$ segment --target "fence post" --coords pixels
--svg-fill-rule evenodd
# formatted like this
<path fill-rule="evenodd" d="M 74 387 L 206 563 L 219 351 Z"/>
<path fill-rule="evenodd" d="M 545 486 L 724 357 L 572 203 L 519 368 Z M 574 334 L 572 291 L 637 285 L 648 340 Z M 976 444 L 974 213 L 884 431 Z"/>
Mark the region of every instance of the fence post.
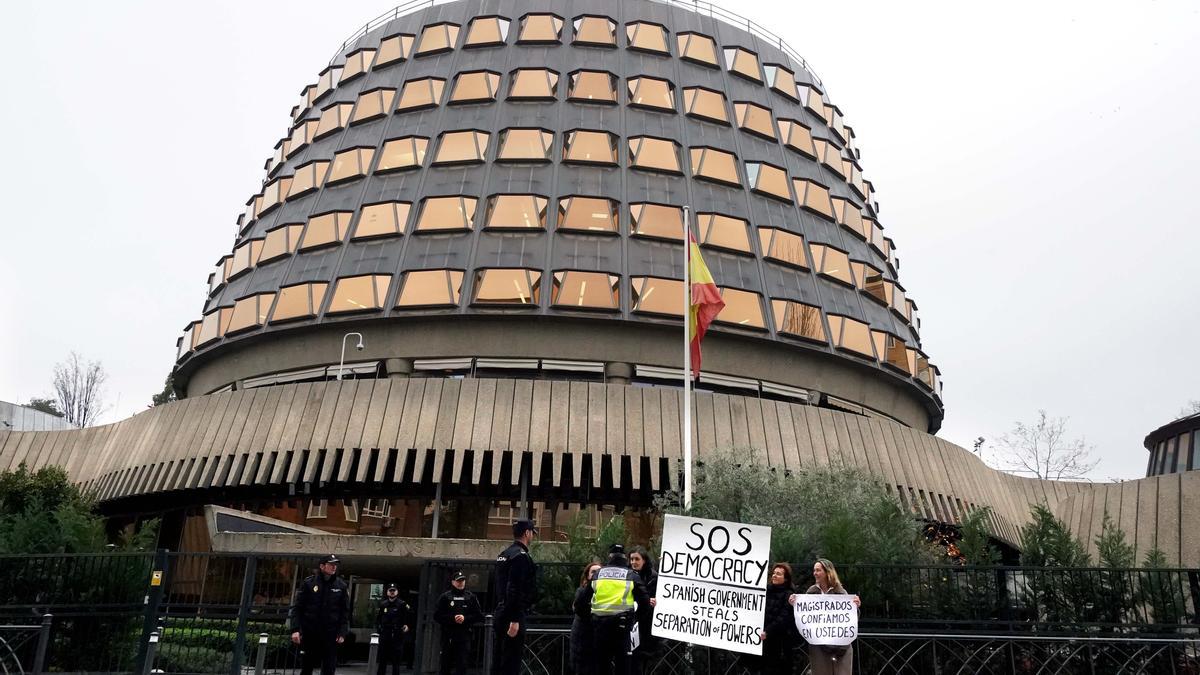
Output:
<path fill-rule="evenodd" d="M 44 615 L 39 633 L 37 649 L 33 666 L 33 675 L 41 675 L 45 670 L 46 656 L 49 644 L 53 616 L 48 613 Z"/>
<path fill-rule="evenodd" d="M 269 637 L 268 633 L 263 632 L 259 634 L 258 645 L 256 656 L 255 675 L 263 675 L 265 666 L 265 661 Z"/>
<path fill-rule="evenodd" d="M 238 614 L 238 621 L 231 663 L 231 675 L 240 675 L 245 656 L 246 638 L 246 632 L 250 609 L 253 602 L 254 583 L 256 575 L 257 557 L 253 555 L 247 555 L 246 560 Z"/>
<path fill-rule="evenodd" d="M 144 597 L 144 613 L 142 633 L 139 641 L 137 659 L 137 672 L 148 672 L 144 666 L 153 659 L 147 659 L 147 652 L 151 644 L 150 637 L 154 636 L 154 644 L 156 650 L 158 637 L 155 631 L 157 626 L 159 609 L 165 590 L 165 581 L 167 576 L 168 556 L 168 549 L 157 549 L 155 553 L 147 591 Z"/>
<path fill-rule="evenodd" d="M 486 615 L 483 623 L 484 635 L 484 667 L 483 672 L 488 673 L 492 673 L 495 634 L 493 628 L 494 616 L 491 614 Z"/>
<path fill-rule="evenodd" d="M 380 639 L 379 633 L 372 633 L 369 640 L 369 651 L 367 667 L 366 671 L 367 675 L 373 675 L 376 671 L 376 667 L 378 660 L 378 654 Z"/>
<path fill-rule="evenodd" d="M 433 612 L 429 605 L 428 599 L 436 600 L 432 593 L 427 595 L 426 591 L 430 588 L 429 584 L 436 583 L 432 581 L 435 575 L 431 573 L 431 561 L 426 561 L 421 568 L 418 584 L 418 597 L 416 610 L 417 618 L 413 632 L 412 650 L 414 673 L 423 673 L 426 659 L 427 624 L 431 623 Z M 435 519 L 438 514 L 435 510 Z"/>
<path fill-rule="evenodd" d="M 140 671 L 144 675 L 150 675 L 153 671 L 153 667 L 156 657 L 159 640 L 159 633 L 156 631 L 152 631 L 146 643 L 145 659 Z"/>

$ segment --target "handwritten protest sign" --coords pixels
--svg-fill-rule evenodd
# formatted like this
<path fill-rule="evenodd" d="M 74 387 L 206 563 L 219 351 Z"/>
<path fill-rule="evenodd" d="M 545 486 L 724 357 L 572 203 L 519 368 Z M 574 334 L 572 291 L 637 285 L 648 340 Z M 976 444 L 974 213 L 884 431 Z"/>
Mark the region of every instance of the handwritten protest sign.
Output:
<path fill-rule="evenodd" d="M 796 625 L 802 638 L 810 644 L 844 646 L 849 645 L 858 635 L 858 610 L 853 601 L 854 595 L 830 594 L 801 594 L 796 596 L 796 601 L 793 608 Z"/>
<path fill-rule="evenodd" d="M 665 518 L 656 605 L 652 627 L 654 636 L 707 645 L 743 653 L 762 655 L 760 634 L 764 624 L 765 590 L 769 569 L 770 527 L 670 515 Z"/>

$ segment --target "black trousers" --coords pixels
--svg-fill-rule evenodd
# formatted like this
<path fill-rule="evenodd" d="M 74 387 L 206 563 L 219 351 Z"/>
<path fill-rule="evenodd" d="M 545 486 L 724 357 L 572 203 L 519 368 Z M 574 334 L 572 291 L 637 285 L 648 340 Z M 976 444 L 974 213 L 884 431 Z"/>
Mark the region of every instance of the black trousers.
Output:
<path fill-rule="evenodd" d="M 759 672 L 765 675 L 790 675 L 794 670 L 795 659 L 794 648 L 794 638 L 782 636 L 776 638 L 768 637 L 763 644 L 763 654 L 759 662 Z"/>
<path fill-rule="evenodd" d="M 631 665 L 630 633 L 632 620 L 629 614 L 608 617 L 592 615 L 593 635 L 593 646 L 596 656 L 596 675 L 630 675 Z"/>
<path fill-rule="evenodd" d="M 335 634 L 319 634 L 303 633 L 301 644 L 302 655 L 300 675 L 312 675 L 315 668 L 319 668 L 321 675 L 335 675 L 337 663 L 337 646 Z"/>
<path fill-rule="evenodd" d="M 466 675 L 467 666 L 471 651 L 470 637 L 466 636 L 457 636 L 442 640 L 439 662 L 440 666 L 439 671 L 440 675 Z"/>
<path fill-rule="evenodd" d="M 379 649 L 377 655 L 377 675 L 386 675 L 388 665 L 392 665 L 392 675 L 399 675 L 400 671 L 403 643 L 403 638 L 402 634 L 392 635 L 381 635 Z"/>
<path fill-rule="evenodd" d="M 520 675 L 525 639 L 525 625 L 522 621 L 517 635 L 510 638 L 507 634 L 509 621 L 497 621 L 494 627 L 495 634 L 492 669 L 491 675 Z"/>

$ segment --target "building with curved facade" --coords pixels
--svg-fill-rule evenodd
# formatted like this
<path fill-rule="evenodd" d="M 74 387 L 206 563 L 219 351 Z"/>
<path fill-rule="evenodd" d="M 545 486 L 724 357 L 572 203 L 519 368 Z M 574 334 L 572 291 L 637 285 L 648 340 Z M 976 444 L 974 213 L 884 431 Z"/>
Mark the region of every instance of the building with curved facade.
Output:
<path fill-rule="evenodd" d="M 1200 412 L 1177 419 L 1159 428 L 1147 435 L 1143 444 L 1149 452 L 1146 476 L 1164 475 L 1200 469 Z"/>
<path fill-rule="evenodd" d="M 581 510 L 593 520 L 606 510 L 646 508 L 658 491 L 679 487 L 684 209 L 726 305 L 706 338 L 693 419 L 698 454 L 739 449 L 787 471 L 828 463 L 857 466 L 878 476 L 918 518 L 952 524 L 980 506 L 992 506 L 994 535 L 1012 545 L 1033 501 L 1074 509 L 1077 528 L 1091 529 L 1098 486 L 1018 478 L 990 470 L 971 454 L 934 436 L 943 418 L 941 374 L 922 348 L 916 305 L 901 282 L 896 243 L 884 230 L 851 128 L 817 76 L 781 39 L 745 20 L 735 26 L 707 5 L 653 1 L 458 2 L 412 4 L 374 21 L 345 44 L 302 94 L 237 225 L 237 236 L 210 275 L 202 308 L 181 337 L 174 379 L 182 399 L 108 427 L 36 435 L 0 433 L 0 465 L 60 463 L 97 492 L 109 513 L 136 514 L 171 506 L 183 541 L 198 538 L 201 508 L 216 503 L 331 532 L 432 539 L 501 537 L 513 514 L 530 508 L 555 531 Z M 1150 506 L 1197 491 L 1151 479 L 1104 497 L 1122 522 L 1141 523 Z M 1152 536 L 1174 559 L 1200 565 L 1194 533 L 1179 519 Z"/>

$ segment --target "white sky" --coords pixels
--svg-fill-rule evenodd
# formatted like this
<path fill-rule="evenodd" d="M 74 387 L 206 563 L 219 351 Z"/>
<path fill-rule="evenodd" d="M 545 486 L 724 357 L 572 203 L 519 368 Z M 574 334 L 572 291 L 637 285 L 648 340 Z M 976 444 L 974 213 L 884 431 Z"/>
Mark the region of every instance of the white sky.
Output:
<path fill-rule="evenodd" d="M 946 422 L 940 435 L 967 448 L 977 435 L 992 438 L 1041 409 L 1070 418 L 1070 430 L 1094 443 L 1101 462 L 1094 479 L 1141 477 L 1147 460 L 1141 439 L 1200 395 L 1199 208 L 1195 197 L 1200 153 L 1200 2 L 908 3 L 884 2 L 727 3 L 776 29 L 814 66 L 857 134 L 866 177 L 876 185 L 883 225 L 898 244 L 902 282 L 921 308 L 924 346 L 945 374 Z M 234 220 L 262 180 L 262 164 L 287 128 L 287 112 L 347 35 L 394 4 L 393 0 L 337 5 L 322 1 L 258 1 L 191 4 L 155 2 L 10 3 L 0 28 L 0 49 L 9 82 L 0 112 L 6 158 L 0 165 L 3 245 L 0 249 L 0 400 L 19 401 L 50 393 L 51 368 L 71 350 L 102 361 L 110 374 L 108 423 L 144 409 L 172 366 L 176 337 L 201 310 L 207 273 L 232 244 Z"/>

